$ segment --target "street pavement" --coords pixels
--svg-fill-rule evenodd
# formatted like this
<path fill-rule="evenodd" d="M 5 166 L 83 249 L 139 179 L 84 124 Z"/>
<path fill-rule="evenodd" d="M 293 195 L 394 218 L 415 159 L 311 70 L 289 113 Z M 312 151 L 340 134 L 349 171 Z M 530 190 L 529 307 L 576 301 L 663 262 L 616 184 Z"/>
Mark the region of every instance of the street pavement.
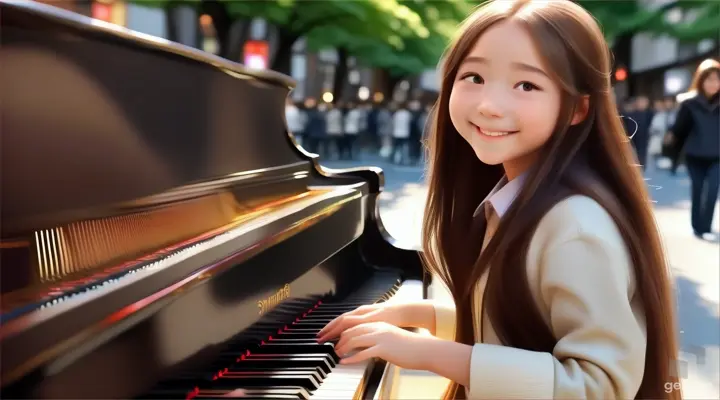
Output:
<path fill-rule="evenodd" d="M 680 367 L 684 399 L 720 399 L 720 244 L 716 241 L 703 241 L 694 237 L 689 222 L 689 181 L 682 168 L 676 177 L 669 176 L 665 171 L 651 171 L 646 174 L 654 205 L 657 223 L 662 236 L 674 277 L 678 307 L 679 332 L 682 348 Z M 322 161 L 323 165 L 334 168 L 368 165 L 379 166 L 385 171 L 386 179 L 385 192 L 380 196 L 381 218 L 389 233 L 403 243 L 419 245 L 426 189 L 424 182 L 424 166 L 395 166 L 374 155 L 364 154 L 361 161 Z M 445 298 L 449 295 L 441 288 L 435 287 L 432 291 L 434 297 Z M 720 213 L 717 206 L 712 230 L 718 233 Z"/>

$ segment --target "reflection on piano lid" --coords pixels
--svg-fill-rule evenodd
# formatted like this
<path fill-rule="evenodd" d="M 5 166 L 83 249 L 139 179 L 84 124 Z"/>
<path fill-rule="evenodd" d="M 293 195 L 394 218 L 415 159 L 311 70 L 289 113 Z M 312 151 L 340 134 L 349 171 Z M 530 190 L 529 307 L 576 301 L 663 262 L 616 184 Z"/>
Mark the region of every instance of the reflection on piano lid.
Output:
<path fill-rule="evenodd" d="M 215 397 L 236 394 L 243 388 L 253 398 L 367 398 L 374 394 L 385 365 L 374 361 L 358 367 L 339 366 L 333 348 L 315 343 L 314 335 L 329 319 L 360 305 L 387 300 L 411 280 L 425 279 L 417 250 L 400 248 L 384 229 L 378 215 L 377 198 L 383 187 L 383 172 L 374 167 L 337 170 L 322 168 L 316 155 L 303 151 L 286 128 L 283 103 L 294 84 L 289 77 L 269 71 L 259 72 L 197 50 L 136 33 L 43 4 L 0 0 L 0 22 L 3 33 L 3 67 L 0 71 L 0 86 L 14 94 L 0 103 L 3 135 L 0 202 L 3 206 L 0 243 L 2 283 L 0 338 L 1 385 L 4 397 L 49 398 Z"/>

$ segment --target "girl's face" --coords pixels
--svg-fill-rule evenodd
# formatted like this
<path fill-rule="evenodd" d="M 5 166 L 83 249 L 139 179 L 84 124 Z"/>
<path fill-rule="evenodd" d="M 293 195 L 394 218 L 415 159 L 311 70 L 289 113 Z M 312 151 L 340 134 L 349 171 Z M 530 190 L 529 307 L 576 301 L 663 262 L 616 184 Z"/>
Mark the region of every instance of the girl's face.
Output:
<path fill-rule="evenodd" d="M 552 135 L 561 107 L 561 92 L 545 70 L 529 35 L 522 27 L 510 21 L 503 21 L 486 30 L 463 61 L 458 71 L 449 100 L 449 113 L 455 128 L 472 147 L 476 155 L 483 163 L 493 165 L 502 164 L 508 176 L 511 180 L 521 174 L 535 163 L 540 149 Z"/>
<path fill-rule="evenodd" d="M 710 97 L 716 94 L 720 91 L 720 75 L 716 72 L 711 72 L 703 82 L 703 90 L 709 98 Z"/>

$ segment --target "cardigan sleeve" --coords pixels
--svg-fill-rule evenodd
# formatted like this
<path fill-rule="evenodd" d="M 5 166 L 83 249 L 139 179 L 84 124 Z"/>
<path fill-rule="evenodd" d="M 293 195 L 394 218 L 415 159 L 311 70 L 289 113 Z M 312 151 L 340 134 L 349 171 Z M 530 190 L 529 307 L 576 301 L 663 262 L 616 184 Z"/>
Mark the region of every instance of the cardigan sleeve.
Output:
<path fill-rule="evenodd" d="M 553 244 L 542 252 L 537 271 L 539 289 L 537 299 L 549 314 L 549 324 L 558 341 L 552 353 L 535 352 L 487 344 L 476 344 L 472 350 L 469 392 L 470 399 L 575 399 L 634 398 L 643 379 L 646 345 L 646 333 L 644 312 L 634 297 L 634 275 L 629 255 L 618 231 L 613 229 L 611 234 L 588 234 L 578 230 L 578 234 Z"/>

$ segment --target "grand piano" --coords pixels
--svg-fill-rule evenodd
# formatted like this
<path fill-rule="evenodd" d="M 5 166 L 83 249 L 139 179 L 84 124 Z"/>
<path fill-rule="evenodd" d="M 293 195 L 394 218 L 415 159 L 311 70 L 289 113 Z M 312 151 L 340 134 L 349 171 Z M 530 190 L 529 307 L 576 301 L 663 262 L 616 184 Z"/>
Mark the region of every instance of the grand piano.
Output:
<path fill-rule="evenodd" d="M 340 365 L 331 343 L 320 345 L 314 340 L 316 332 L 335 316 L 364 304 L 426 297 L 428 284 L 416 249 L 400 247 L 386 232 L 379 218 L 377 199 L 383 188 L 383 172 L 376 168 L 333 170 L 322 167 L 317 157 L 297 146 L 284 121 L 284 103 L 294 84 L 287 76 L 269 71 L 253 71 L 219 57 L 39 3 L 0 0 L 2 38 L 0 175 L 1 269 L 0 361 L 2 398 L 236 398 L 244 388 L 244 398 L 310 399 L 378 399 L 389 368 L 381 359 L 350 366 Z"/>

